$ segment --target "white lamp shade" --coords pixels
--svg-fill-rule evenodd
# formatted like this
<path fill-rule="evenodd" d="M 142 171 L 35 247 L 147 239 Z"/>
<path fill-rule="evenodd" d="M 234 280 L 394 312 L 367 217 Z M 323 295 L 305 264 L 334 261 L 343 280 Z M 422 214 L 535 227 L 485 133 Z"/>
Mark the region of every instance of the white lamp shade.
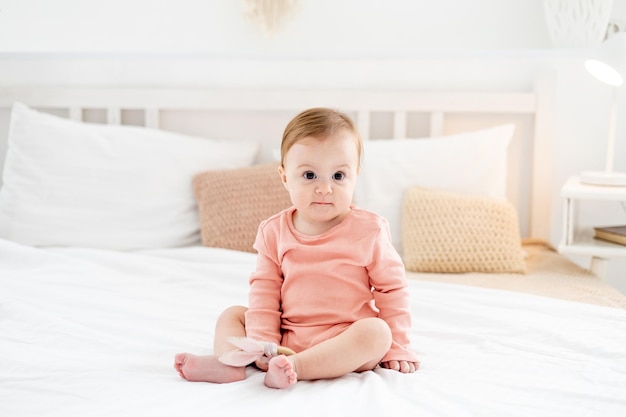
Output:
<path fill-rule="evenodd" d="M 612 86 L 621 86 L 623 83 L 623 78 L 621 74 L 613 67 L 609 65 L 602 61 L 594 59 L 589 59 L 585 61 L 585 66 L 588 72 L 600 81 Z"/>
<path fill-rule="evenodd" d="M 626 32 L 621 32 L 611 37 L 596 49 L 592 57 L 585 61 L 585 67 L 589 73 L 602 82 L 612 86 L 620 86 L 624 83 L 623 74 L 626 74 Z"/>

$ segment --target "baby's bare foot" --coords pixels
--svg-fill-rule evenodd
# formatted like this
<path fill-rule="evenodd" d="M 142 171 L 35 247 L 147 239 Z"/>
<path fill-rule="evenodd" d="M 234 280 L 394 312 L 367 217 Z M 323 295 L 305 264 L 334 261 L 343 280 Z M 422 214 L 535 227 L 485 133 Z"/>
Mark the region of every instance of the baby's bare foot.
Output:
<path fill-rule="evenodd" d="M 268 369 L 265 378 L 265 385 L 271 388 L 286 388 L 297 382 L 297 375 L 293 363 L 284 355 L 280 355 L 273 358 L 269 361 Z"/>
<path fill-rule="evenodd" d="M 189 381 L 200 382 L 226 383 L 239 381 L 245 379 L 245 367 L 234 367 L 223 364 L 219 361 L 217 356 L 211 355 L 206 355 L 200 356 L 187 353 L 180 353 L 175 356 L 174 368 L 177 370 L 181 377 Z"/>

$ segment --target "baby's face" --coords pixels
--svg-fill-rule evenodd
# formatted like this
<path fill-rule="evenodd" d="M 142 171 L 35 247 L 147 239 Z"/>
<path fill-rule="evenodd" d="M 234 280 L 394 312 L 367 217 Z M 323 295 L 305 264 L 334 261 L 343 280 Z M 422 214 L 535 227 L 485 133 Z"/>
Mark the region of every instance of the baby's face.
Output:
<path fill-rule="evenodd" d="M 347 131 L 341 131 L 330 137 L 321 139 L 310 137 L 305 138 L 294 144 L 285 155 L 284 166 L 279 169 L 283 181 L 297 210 L 294 222 L 296 229 L 304 233 L 311 234 L 326 230 L 338 223 L 349 213 L 358 174 L 359 158 L 355 137 Z"/>

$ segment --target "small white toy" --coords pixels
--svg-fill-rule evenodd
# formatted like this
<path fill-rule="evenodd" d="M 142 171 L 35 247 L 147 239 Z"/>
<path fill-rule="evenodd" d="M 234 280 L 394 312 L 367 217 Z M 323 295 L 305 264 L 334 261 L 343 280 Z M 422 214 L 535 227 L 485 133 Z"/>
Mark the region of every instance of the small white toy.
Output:
<path fill-rule="evenodd" d="M 264 357 L 268 360 L 273 357 L 281 354 L 286 355 L 292 355 L 296 353 L 291 349 L 269 342 L 260 342 L 248 337 L 229 337 L 228 341 L 239 349 L 226 352 L 219 357 L 219 361 L 227 365 L 239 367 L 243 367 Z"/>

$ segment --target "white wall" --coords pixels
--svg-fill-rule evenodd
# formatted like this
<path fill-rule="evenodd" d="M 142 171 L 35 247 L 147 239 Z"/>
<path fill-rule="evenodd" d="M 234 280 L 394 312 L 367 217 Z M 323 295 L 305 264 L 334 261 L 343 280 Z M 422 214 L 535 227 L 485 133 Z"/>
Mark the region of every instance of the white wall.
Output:
<path fill-rule="evenodd" d="M 403 57 L 420 54 L 423 50 L 512 49 L 549 47 L 549 38 L 544 24 L 542 0 L 300 0 L 298 9 L 280 32 L 272 37 L 262 36 L 257 27 L 243 17 L 243 1 L 235 0 L 4 0 L 0 6 L 0 52 L 98 52 L 199 53 L 217 57 L 278 57 L 282 58 L 375 57 Z"/>
<path fill-rule="evenodd" d="M 603 168 L 610 91 L 585 73 L 582 63 L 589 49 L 553 49 L 544 18 L 543 0 L 300 0 L 299 7 L 282 30 L 269 37 L 243 15 L 242 1 L 229 0 L 4 0 L 0 5 L 0 85 L 31 84 L 100 84 L 104 85 L 153 84 L 228 86 L 379 87 L 435 89 L 462 89 L 507 88 L 513 90 L 529 90 L 538 76 L 550 72 L 555 73 L 556 111 L 552 181 L 553 185 L 551 242 L 557 246 L 561 230 L 561 202 L 557 191 L 568 176 L 583 170 Z M 626 171 L 626 121 L 626 93 L 623 88 L 618 98 L 622 104 L 619 110 L 615 169 Z M 609 280 L 626 291 L 626 259 L 609 265 Z M 613 17 L 626 21 L 626 1 L 616 0 L 613 7 Z M 624 213 L 614 214 L 615 219 L 608 219 L 598 211 L 588 222 L 624 221 Z M 585 264 L 587 259 L 574 259 Z M 0 156 L 5 152 L 0 144 Z"/>

